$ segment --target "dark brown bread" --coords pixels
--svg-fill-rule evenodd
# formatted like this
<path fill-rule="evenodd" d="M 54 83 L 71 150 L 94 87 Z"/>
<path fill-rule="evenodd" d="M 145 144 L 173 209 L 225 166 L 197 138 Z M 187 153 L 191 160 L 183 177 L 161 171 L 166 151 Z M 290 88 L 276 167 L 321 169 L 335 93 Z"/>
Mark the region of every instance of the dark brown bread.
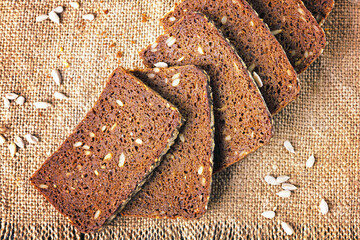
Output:
<path fill-rule="evenodd" d="M 214 170 L 218 171 L 238 161 L 244 157 L 269 141 L 272 135 L 272 127 L 271 116 L 261 95 L 255 83 L 250 76 L 240 57 L 236 53 L 229 42 L 227 42 L 213 24 L 204 16 L 198 13 L 192 13 L 186 15 L 170 28 L 166 29 L 165 33 L 157 38 L 155 43 L 142 50 L 140 54 L 146 66 L 186 65 L 193 64 L 203 69 L 209 74 L 211 81 L 211 86 L 213 91 L 215 123 L 215 138 L 216 142 L 215 151 Z"/>
<path fill-rule="evenodd" d="M 280 44 L 260 18 L 258 18 L 257 14 L 245 0 L 224 0 L 220 1 L 216 0 L 185 0 L 180 3 L 160 20 L 165 29 L 170 27 L 189 11 L 198 11 L 203 13 L 213 20 L 217 26 L 235 47 L 238 53 L 248 67 L 249 71 L 253 73 L 255 77 L 259 76 L 263 86 L 259 85 L 260 90 L 271 113 L 274 114 L 279 111 L 296 98 L 300 89 L 296 74 Z"/>
<path fill-rule="evenodd" d="M 177 109 L 122 68 L 119 68 L 112 73 L 104 90 L 95 105 L 60 147 L 31 177 L 31 183 L 81 232 L 88 232 L 97 230 L 118 211 L 122 209 L 132 196 L 144 182 L 146 178 L 159 163 L 161 158 L 170 147 L 177 135 L 177 130 L 181 124 L 181 116 Z"/>
<path fill-rule="evenodd" d="M 307 8 L 313 15 L 316 19 L 321 26 L 325 21 L 332 9 L 334 5 L 334 0 L 302 0 Z"/>
<path fill-rule="evenodd" d="M 325 47 L 326 41 L 324 32 L 310 12 L 306 8 L 301 0 L 289 0 L 285 1 L 281 0 L 247 0 L 250 4 L 273 32 L 281 32 L 275 35 L 275 36 L 283 47 L 291 63 L 294 67 L 297 73 L 301 73 L 318 57 L 319 57 Z"/>
<path fill-rule="evenodd" d="M 174 145 L 170 149 L 159 166 L 137 195 L 132 199 L 122 212 L 123 215 L 134 216 L 164 218 L 176 218 L 193 219 L 199 217 L 205 213 L 210 195 L 212 171 L 212 164 L 214 144 L 213 136 L 214 132 L 211 94 L 207 75 L 201 70 L 194 66 L 185 66 L 181 67 L 147 69 L 134 71 L 133 74 L 159 93 L 166 99 L 174 104 L 179 110 L 182 115 L 186 119 L 186 123 L 180 132 L 179 136 Z"/>

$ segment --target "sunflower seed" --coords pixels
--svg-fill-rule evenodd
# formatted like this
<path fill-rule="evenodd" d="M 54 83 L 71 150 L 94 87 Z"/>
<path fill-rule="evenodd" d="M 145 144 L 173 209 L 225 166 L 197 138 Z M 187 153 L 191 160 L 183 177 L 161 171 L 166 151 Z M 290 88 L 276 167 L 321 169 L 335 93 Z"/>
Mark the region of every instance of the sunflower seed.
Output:
<path fill-rule="evenodd" d="M 273 176 L 269 175 L 267 175 L 267 177 L 266 175 L 264 179 L 268 184 L 273 185 L 278 185 L 277 181 L 276 180 Z"/>
<path fill-rule="evenodd" d="M 254 71 L 252 74 L 254 79 L 257 84 L 257 85 L 259 88 L 263 87 L 263 83 L 259 75 Z"/>
<path fill-rule="evenodd" d="M 286 140 L 284 143 L 284 147 L 291 153 L 295 153 L 294 149 L 292 145 L 289 141 Z"/>
<path fill-rule="evenodd" d="M 297 187 L 295 185 L 287 183 L 283 183 L 282 186 L 283 189 L 286 190 L 292 191 L 297 189 Z"/>
<path fill-rule="evenodd" d="M 59 92 L 55 92 L 54 95 L 55 99 L 62 100 L 69 98 L 64 94 Z"/>
<path fill-rule="evenodd" d="M 283 190 L 275 194 L 278 195 L 280 197 L 285 198 L 289 198 L 291 195 L 291 191 L 287 190 Z"/>
<path fill-rule="evenodd" d="M 85 20 L 89 20 L 90 21 L 94 20 L 95 16 L 92 14 L 86 14 L 81 17 Z"/>
<path fill-rule="evenodd" d="M 15 103 L 19 105 L 23 105 L 25 102 L 25 98 L 23 96 L 19 96 L 15 101 Z"/>
<path fill-rule="evenodd" d="M 14 93 L 8 93 L 4 95 L 6 96 L 5 97 L 9 100 L 14 100 L 19 97 L 18 96 L 18 95 Z"/>
<path fill-rule="evenodd" d="M 49 16 L 44 14 L 45 15 L 41 15 L 37 17 L 36 18 L 36 22 L 40 22 L 45 20 L 49 18 Z"/>
<path fill-rule="evenodd" d="M 124 153 L 121 153 L 118 166 L 121 167 L 123 167 L 125 162 L 125 157 Z"/>
<path fill-rule="evenodd" d="M 157 76 L 153 73 L 149 73 L 147 76 L 148 76 L 148 78 L 152 79 L 156 77 Z"/>
<path fill-rule="evenodd" d="M 283 229 L 287 235 L 292 235 L 294 232 L 293 228 L 287 223 L 285 222 L 281 222 L 281 225 Z"/>
<path fill-rule="evenodd" d="M 59 86 L 60 86 L 62 82 L 62 78 L 60 72 L 58 70 L 54 69 L 53 71 L 52 69 L 51 75 L 55 83 Z"/>
<path fill-rule="evenodd" d="M 58 15 L 53 11 L 52 10 L 49 14 L 49 16 L 50 20 L 58 24 L 60 24 L 60 19 Z"/>
<path fill-rule="evenodd" d="M 140 145 L 144 143 L 143 142 L 141 139 L 136 139 L 136 141 L 135 142 Z"/>
<path fill-rule="evenodd" d="M 204 55 L 204 51 L 202 47 L 200 46 L 198 46 L 198 52 L 202 55 Z"/>
<path fill-rule="evenodd" d="M 179 77 L 178 79 L 176 79 L 172 82 L 172 86 L 175 87 L 179 85 L 180 81 Z"/>
<path fill-rule="evenodd" d="M 63 11 L 63 7 L 61 6 L 59 6 L 53 9 L 53 11 L 57 13 L 62 13 Z"/>
<path fill-rule="evenodd" d="M 112 153 L 108 153 L 104 158 L 103 160 L 106 161 L 111 160 L 113 156 L 113 154 Z"/>
<path fill-rule="evenodd" d="M 79 142 L 74 143 L 73 146 L 74 147 L 79 147 L 83 145 L 83 143 L 79 141 Z"/>
<path fill-rule="evenodd" d="M 170 16 L 169 21 L 173 22 L 177 19 L 175 17 L 171 17 Z"/>
<path fill-rule="evenodd" d="M 41 109 L 45 109 L 51 107 L 52 105 L 50 103 L 46 102 L 35 102 L 34 104 L 35 108 Z"/>
<path fill-rule="evenodd" d="M 176 42 L 176 38 L 172 36 L 168 38 L 165 43 L 166 43 L 168 47 L 170 47 Z"/>
<path fill-rule="evenodd" d="M 266 218 L 267 218 L 271 219 L 275 217 L 275 212 L 273 211 L 264 211 L 261 215 Z"/>
<path fill-rule="evenodd" d="M 177 73 L 172 76 L 172 80 L 178 79 L 179 78 L 181 74 L 179 73 Z"/>
<path fill-rule="evenodd" d="M 248 67 L 248 71 L 251 72 L 255 69 L 256 65 L 253 63 Z"/>
<path fill-rule="evenodd" d="M 69 2 L 70 6 L 74 8 L 74 9 L 78 9 L 80 6 L 78 2 L 70 2 L 70 4 Z"/>
<path fill-rule="evenodd" d="M 0 143 L 1 145 L 5 143 L 6 141 L 5 136 L 4 138 L 1 134 L 0 136 Z"/>
<path fill-rule="evenodd" d="M 306 162 L 306 168 L 310 168 L 313 167 L 313 166 L 315 162 L 315 160 L 314 155 L 311 155 Z"/>
<path fill-rule="evenodd" d="M 271 34 L 275 36 L 276 35 L 282 32 L 282 29 L 279 29 L 271 31 Z"/>
<path fill-rule="evenodd" d="M 124 103 L 120 100 L 116 100 L 116 102 L 119 106 L 123 107 L 124 105 Z"/>
<path fill-rule="evenodd" d="M 320 210 L 320 211 L 323 215 L 328 213 L 329 210 L 328 205 L 324 199 L 322 199 L 319 206 Z"/>
<path fill-rule="evenodd" d="M 5 97 L 3 97 L 4 107 L 8 109 L 9 107 L 10 109 L 10 101 Z"/>
<path fill-rule="evenodd" d="M 154 66 L 158 68 L 167 68 L 168 66 L 168 64 L 164 62 L 157 62 L 159 63 L 155 63 Z"/>
<path fill-rule="evenodd" d="M 17 151 L 17 147 L 16 147 L 15 143 L 11 142 L 9 146 L 10 154 L 12 158 L 14 158 Z"/>
<path fill-rule="evenodd" d="M 226 24 L 227 20 L 227 16 L 223 16 L 221 19 L 221 23 L 224 24 Z"/>
<path fill-rule="evenodd" d="M 43 189 L 47 189 L 48 187 L 48 186 L 44 184 L 40 184 L 39 187 Z"/>
<path fill-rule="evenodd" d="M 101 212 L 100 210 L 97 210 L 94 216 L 94 219 L 96 219 L 100 216 Z"/>
<path fill-rule="evenodd" d="M 15 136 L 14 141 L 15 144 L 20 148 L 24 148 L 25 146 L 24 142 L 22 138 L 18 136 Z"/>
<path fill-rule="evenodd" d="M 279 184 L 283 183 L 289 180 L 290 178 L 291 177 L 284 175 L 280 175 L 282 176 L 278 176 L 276 179 L 276 182 Z"/>
<path fill-rule="evenodd" d="M 25 135 L 25 139 L 31 144 L 37 144 L 39 142 L 38 138 L 30 134 L 26 134 L 28 135 Z"/>

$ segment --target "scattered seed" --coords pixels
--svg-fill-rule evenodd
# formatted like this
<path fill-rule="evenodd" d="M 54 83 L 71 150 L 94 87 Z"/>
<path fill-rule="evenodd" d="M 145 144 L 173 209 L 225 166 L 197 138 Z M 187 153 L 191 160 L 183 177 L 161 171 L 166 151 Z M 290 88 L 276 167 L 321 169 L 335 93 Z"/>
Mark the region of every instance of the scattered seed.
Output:
<path fill-rule="evenodd" d="M 135 142 L 140 145 L 144 143 L 143 142 L 141 139 L 136 139 L 136 141 Z"/>
<path fill-rule="evenodd" d="M 272 35 L 274 35 L 274 36 L 281 33 L 282 31 L 282 29 L 279 29 L 271 31 Z"/>
<path fill-rule="evenodd" d="M 248 71 L 251 72 L 255 69 L 256 65 L 253 63 L 248 67 Z"/>
<path fill-rule="evenodd" d="M 266 175 L 268 176 L 265 176 L 264 180 L 266 180 L 264 181 L 271 185 L 278 185 L 278 183 L 274 177 L 270 175 Z"/>
<path fill-rule="evenodd" d="M 96 219 L 100 216 L 101 212 L 100 210 L 97 210 L 94 216 L 94 219 Z"/>
<path fill-rule="evenodd" d="M 125 157 L 124 153 L 121 153 L 118 166 L 121 167 L 123 167 L 125 162 Z"/>
<path fill-rule="evenodd" d="M 26 134 L 28 135 L 25 135 L 25 139 L 31 144 L 37 144 L 39 141 L 40 140 L 36 137 L 30 134 Z"/>
<path fill-rule="evenodd" d="M 9 107 L 10 109 L 10 101 L 5 97 L 3 97 L 4 107 L 8 109 Z"/>
<path fill-rule="evenodd" d="M 178 62 L 182 61 L 185 57 L 183 56 L 181 57 L 177 60 Z"/>
<path fill-rule="evenodd" d="M 63 11 L 64 10 L 62 6 L 60 6 L 53 9 L 53 11 L 57 13 L 62 13 Z"/>
<path fill-rule="evenodd" d="M 297 187 L 295 185 L 287 183 L 283 183 L 282 186 L 283 189 L 286 190 L 292 191 L 297 189 Z"/>
<path fill-rule="evenodd" d="M 223 16 L 221 19 L 221 23 L 224 24 L 226 24 L 227 20 L 227 16 Z"/>
<path fill-rule="evenodd" d="M 172 36 L 168 38 L 165 43 L 166 43 L 168 47 L 170 47 L 176 42 L 176 38 Z"/>
<path fill-rule="evenodd" d="M 18 136 L 15 136 L 14 141 L 15 144 L 20 148 L 24 148 L 25 146 L 24 142 L 22 138 Z"/>
<path fill-rule="evenodd" d="M 294 149 L 292 145 L 289 141 L 286 140 L 284 143 L 285 148 L 291 153 L 295 153 Z"/>
<path fill-rule="evenodd" d="M 104 125 L 101 129 L 101 131 L 105 132 L 105 131 L 107 127 Z"/>
<path fill-rule="evenodd" d="M 58 15 L 53 11 L 52 10 L 49 14 L 49 16 L 50 20 L 58 24 L 60 24 L 60 19 Z"/>
<path fill-rule="evenodd" d="M 110 129 L 110 131 L 114 131 L 117 126 L 117 123 L 114 123 Z"/>
<path fill-rule="evenodd" d="M 250 24 L 250 26 L 254 27 L 255 25 L 253 21 L 251 19 Z"/>
<path fill-rule="evenodd" d="M 151 79 L 155 78 L 156 75 L 154 73 L 150 73 L 147 75 L 149 79 Z"/>
<path fill-rule="evenodd" d="M 78 9 L 80 6 L 78 2 L 70 2 L 70 4 L 69 2 L 70 6 L 74 8 L 74 9 Z"/>
<path fill-rule="evenodd" d="M 41 109 L 45 109 L 51 107 L 52 105 L 50 103 L 46 102 L 35 102 L 34 104 L 35 108 Z"/>
<path fill-rule="evenodd" d="M 287 223 L 285 222 L 281 222 L 281 225 L 283 229 L 287 235 L 292 235 L 294 232 L 293 228 Z"/>
<path fill-rule="evenodd" d="M 90 146 L 88 145 L 83 145 L 83 149 L 88 150 L 90 149 Z"/>
<path fill-rule="evenodd" d="M 19 105 L 23 105 L 25 102 L 25 98 L 23 96 L 19 96 L 15 101 L 15 103 Z"/>
<path fill-rule="evenodd" d="M 171 17 L 170 16 L 169 21 L 173 22 L 177 19 L 175 17 Z"/>
<path fill-rule="evenodd" d="M 47 189 L 48 187 L 48 186 L 44 184 L 40 184 L 39 187 L 42 189 Z"/>
<path fill-rule="evenodd" d="M 79 147 L 83 145 L 83 143 L 79 141 L 79 142 L 74 143 L 73 146 L 74 147 Z"/>
<path fill-rule="evenodd" d="M 199 166 L 201 167 L 198 169 L 198 173 L 200 176 L 203 172 L 204 167 L 203 166 Z"/>
<path fill-rule="evenodd" d="M 178 86 L 180 82 L 180 79 L 178 78 L 174 80 L 173 79 L 172 86 L 174 87 Z"/>
<path fill-rule="evenodd" d="M 95 16 L 92 14 L 86 14 L 81 17 L 85 20 L 89 20 L 90 21 L 94 20 Z"/>
<path fill-rule="evenodd" d="M 19 97 L 18 96 L 18 95 L 14 93 L 8 93 L 4 95 L 6 96 L 5 97 L 9 100 L 14 100 Z"/>
<path fill-rule="evenodd" d="M 305 15 L 305 13 L 303 9 L 299 8 L 297 10 L 301 15 Z"/>
<path fill-rule="evenodd" d="M 52 69 L 51 75 L 55 83 L 59 86 L 60 86 L 62 82 L 62 78 L 60 72 L 58 70 L 54 69 L 53 71 Z"/>
<path fill-rule="evenodd" d="M 158 68 L 153 68 L 153 70 L 155 73 L 159 73 L 160 71 L 160 69 Z"/>
<path fill-rule="evenodd" d="M 256 82 L 259 88 L 263 87 L 263 83 L 259 75 L 255 72 L 252 73 L 254 79 Z"/>
<path fill-rule="evenodd" d="M 12 158 L 14 158 L 17 151 L 17 147 L 16 147 L 15 143 L 11 142 L 9 146 L 10 154 Z"/>
<path fill-rule="evenodd" d="M 37 16 L 36 18 L 36 22 L 40 22 L 45 20 L 49 18 L 49 16 L 44 14 L 44 15 Z"/>
<path fill-rule="evenodd" d="M 99 173 L 96 169 L 94 172 L 97 177 L 99 174 Z"/>
<path fill-rule="evenodd" d="M 230 141 L 231 140 L 231 136 L 229 135 L 228 134 L 225 138 L 225 141 Z"/>
<path fill-rule="evenodd" d="M 275 217 L 275 212 L 273 211 L 264 211 L 261 215 L 266 218 L 267 218 L 271 219 Z"/>
<path fill-rule="evenodd" d="M 279 184 L 283 183 L 289 180 L 290 178 L 291 177 L 284 175 L 280 175 L 282 176 L 278 176 L 276 179 L 276 182 Z"/>
<path fill-rule="evenodd" d="M 62 100 L 69 98 L 64 94 L 59 92 L 55 92 L 54 95 L 55 99 Z"/>
<path fill-rule="evenodd" d="M 314 155 L 311 155 L 306 162 L 306 168 L 310 168 L 313 167 L 313 166 L 315 162 L 315 160 Z"/>
<path fill-rule="evenodd" d="M 322 199 L 319 206 L 320 210 L 320 211 L 323 215 L 328 213 L 329 209 L 327 202 L 323 199 Z"/>
<path fill-rule="evenodd" d="M 119 106 L 123 107 L 124 105 L 124 103 L 120 100 L 116 100 L 116 102 Z"/>
<path fill-rule="evenodd" d="M 90 131 L 89 135 L 92 139 L 93 138 L 96 136 L 95 133 L 91 132 Z"/>
<path fill-rule="evenodd" d="M 0 134 L 5 134 L 8 130 L 9 129 L 4 126 L 0 126 Z"/>
<path fill-rule="evenodd" d="M 275 194 L 278 195 L 280 197 L 285 198 L 289 198 L 291 195 L 291 191 L 287 190 L 283 190 Z"/>
<path fill-rule="evenodd" d="M 167 68 L 168 66 L 168 64 L 164 62 L 157 62 L 159 63 L 155 63 L 154 66 L 158 68 Z"/>
<path fill-rule="evenodd" d="M 111 160 L 113 156 L 113 154 L 112 153 L 108 153 L 104 158 L 103 160 L 106 161 Z"/>
<path fill-rule="evenodd" d="M 202 55 L 204 55 L 204 51 L 200 45 L 198 48 L 198 52 Z"/>
<path fill-rule="evenodd" d="M 185 138 L 183 134 L 179 134 L 179 137 L 180 141 L 184 143 L 185 142 Z"/>
<path fill-rule="evenodd" d="M 1 145 L 5 143 L 6 141 L 5 136 L 4 138 L 1 134 L 0 136 L 0 143 Z"/>

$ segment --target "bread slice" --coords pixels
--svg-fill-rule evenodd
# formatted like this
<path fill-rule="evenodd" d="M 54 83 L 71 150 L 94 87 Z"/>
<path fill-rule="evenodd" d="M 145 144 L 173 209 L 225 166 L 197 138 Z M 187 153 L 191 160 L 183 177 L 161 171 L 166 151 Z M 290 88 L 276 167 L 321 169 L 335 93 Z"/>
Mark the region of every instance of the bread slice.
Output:
<path fill-rule="evenodd" d="M 158 37 L 155 43 L 142 50 L 140 54 L 146 66 L 165 67 L 168 65 L 184 65 L 193 64 L 205 70 L 210 76 L 214 102 L 215 128 L 215 151 L 214 170 L 218 171 L 238 161 L 261 146 L 269 142 L 272 135 L 272 125 L 271 116 L 261 95 L 255 83 L 249 74 L 241 59 L 230 45 L 212 23 L 203 15 L 199 13 L 189 13 L 171 27 L 165 30 L 164 34 Z"/>
<path fill-rule="evenodd" d="M 148 176 L 160 162 L 161 157 L 165 154 L 176 137 L 182 120 L 181 115 L 175 107 L 122 68 L 118 68 L 112 73 L 104 90 L 95 105 L 60 147 L 31 177 L 31 182 L 48 200 L 61 213 L 81 232 L 88 232 L 97 230 L 118 211 L 122 209 L 132 196 L 137 192 Z"/>
<path fill-rule="evenodd" d="M 178 4 L 175 8 L 164 16 L 160 21 L 165 29 L 170 27 L 189 11 L 198 11 L 203 13 L 215 22 L 216 25 L 235 47 L 238 53 L 248 67 L 251 72 L 263 82 L 259 84 L 260 90 L 271 113 L 275 114 L 296 98 L 299 93 L 300 88 L 296 74 L 284 51 L 279 43 L 262 20 L 258 17 L 256 13 L 245 0 L 206 0 L 202 1 L 196 0 L 185 0 Z"/>
<path fill-rule="evenodd" d="M 297 73 L 301 73 L 316 59 L 320 56 L 326 44 L 326 41 L 324 32 L 310 12 L 306 8 L 301 0 L 289 0 L 285 1 L 281 0 L 247 0 L 250 4 L 274 33 L 278 33 L 275 36 L 283 47 L 291 63 L 294 67 Z"/>
<path fill-rule="evenodd" d="M 334 5 L 334 0 L 302 0 L 306 7 L 313 15 L 316 19 L 321 26 L 325 21 L 332 9 Z"/>
<path fill-rule="evenodd" d="M 186 119 L 186 123 L 180 131 L 179 137 L 164 158 L 160 165 L 136 196 L 132 199 L 122 212 L 123 215 L 130 216 L 166 218 L 176 218 L 191 219 L 198 218 L 206 212 L 208 202 L 210 195 L 211 186 L 213 151 L 214 147 L 214 122 L 212 110 L 212 102 L 210 88 L 208 84 L 208 77 L 203 71 L 194 66 L 177 67 L 136 70 L 133 74 L 176 106 L 182 115 Z"/>

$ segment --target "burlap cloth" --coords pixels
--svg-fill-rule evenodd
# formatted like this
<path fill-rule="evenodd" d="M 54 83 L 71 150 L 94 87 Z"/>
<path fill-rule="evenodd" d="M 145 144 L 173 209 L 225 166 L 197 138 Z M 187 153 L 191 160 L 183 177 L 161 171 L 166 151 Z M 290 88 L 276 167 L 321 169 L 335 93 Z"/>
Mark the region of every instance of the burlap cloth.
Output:
<path fill-rule="evenodd" d="M 9 92 L 15 92 L 26 97 L 27 102 L 21 108 L 13 103 L 9 111 L 0 105 L 0 124 L 5 124 L 12 129 L 6 136 L 11 141 L 15 135 L 23 136 L 28 133 L 36 134 L 42 141 L 37 145 L 27 145 L 14 160 L 9 157 L 8 143 L 0 147 L 0 239 L 89 239 L 93 238 L 104 239 L 131 238 L 154 239 L 229 239 L 250 238 L 273 239 L 286 237 L 278 221 L 286 221 L 295 228 L 295 239 L 312 238 L 354 239 L 360 230 L 359 177 L 360 93 L 360 6 L 353 1 L 339 0 L 326 23 L 328 45 L 323 54 L 305 73 L 299 76 L 302 88 L 299 98 L 274 118 L 275 134 L 269 145 L 263 147 L 237 164 L 214 176 L 213 189 L 208 211 L 204 217 L 195 221 L 146 219 L 142 218 L 118 217 L 114 222 L 99 233 L 83 235 L 78 233 L 29 183 L 29 177 L 61 143 L 90 108 L 101 92 L 108 76 L 114 68 L 120 65 L 130 68 L 142 65 L 137 52 L 155 39 L 162 32 L 157 20 L 174 5 L 174 0 L 158 0 L 82 1 L 80 9 L 72 9 L 66 1 L 37 1 L 3 0 L 0 4 L 0 97 Z M 282 199 L 274 194 L 281 189 L 264 183 L 263 177 L 268 174 L 278 175 L 285 174 L 291 176 L 291 182 L 299 187 L 289 199 Z M 61 5 L 66 7 L 61 16 L 61 25 L 56 25 L 48 20 L 41 23 L 35 23 L 35 17 Z M 50 76 L 51 69 L 60 68 L 65 82 L 59 87 L 55 85 Z M 31 103 L 43 100 L 51 101 L 55 106 L 47 110 L 36 110 Z M 330 212 L 324 216 L 319 213 L 318 205 L 322 197 L 329 203 Z M 275 206 L 277 215 L 273 220 L 264 219 L 260 214 L 265 210 L 272 210 Z M 284 140 L 291 140 L 297 154 L 289 154 L 283 146 Z M 312 169 L 305 169 L 305 161 L 312 154 L 316 155 L 316 163 Z M 56 91 L 67 93 L 70 98 L 63 101 L 55 100 L 52 94 Z M 96 20 L 87 23 L 80 18 L 85 13 L 96 13 Z M 72 65 L 68 69 L 63 66 L 64 59 Z M 116 58 L 120 50 L 122 57 Z"/>

